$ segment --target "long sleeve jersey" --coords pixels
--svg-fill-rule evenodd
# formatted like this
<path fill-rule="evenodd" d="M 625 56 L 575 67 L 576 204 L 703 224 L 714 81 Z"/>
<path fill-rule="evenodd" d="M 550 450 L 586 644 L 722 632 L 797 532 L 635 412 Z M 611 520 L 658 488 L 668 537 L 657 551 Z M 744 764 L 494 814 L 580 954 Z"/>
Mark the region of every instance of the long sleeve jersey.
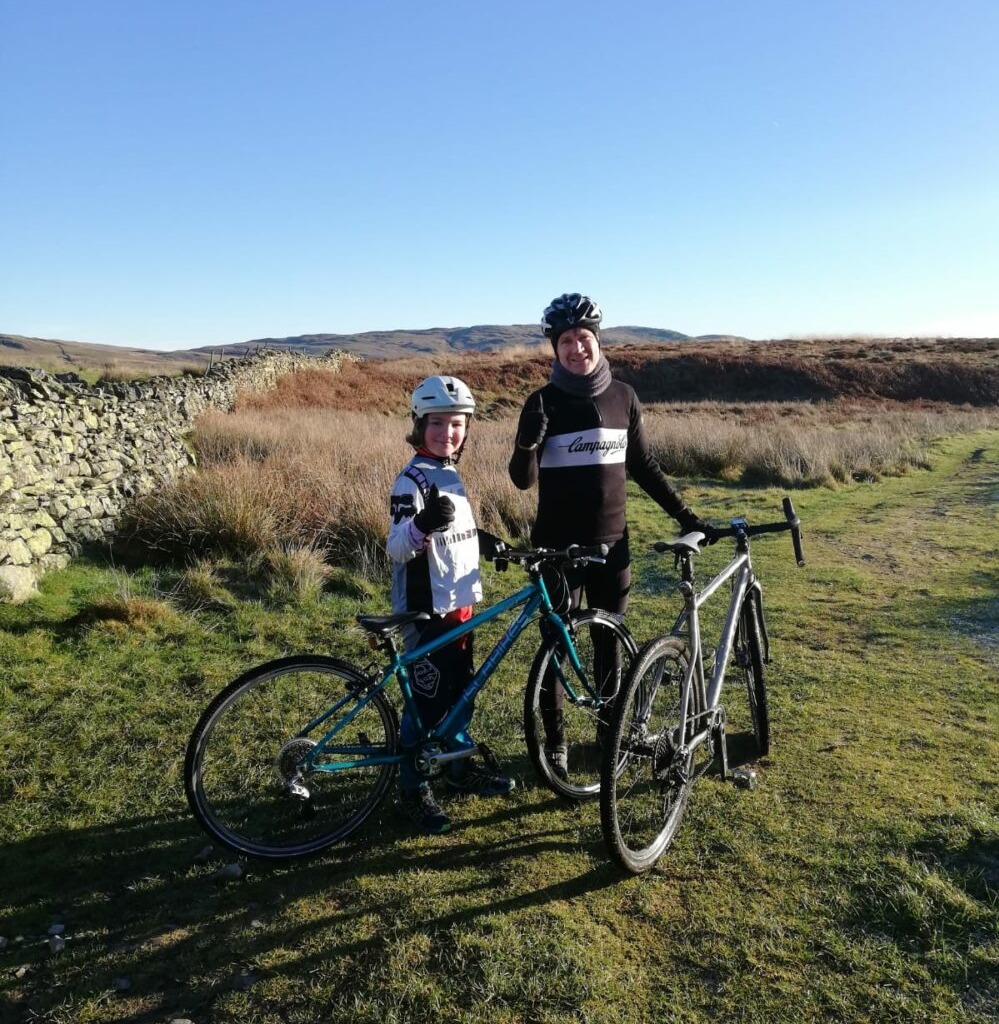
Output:
<path fill-rule="evenodd" d="M 442 614 L 474 604 L 482 599 L 477 530 L 470 504 L 455 466 L 428 455 L 417 454 L 404 468 L 393 485 L 390 501 L 390 522 L 386 548 L 394 563 L 391 595 L 393 611 L 420 611 Z M 425 507 L 424 496 L 435 483 L 442 495 L 447 494 L 455 505 L 455 518 L 448 530 L 425 535 L 413 524 L 413 517 Z"/>
<path fill-rule="evenodd" d="M 573 396 L 550 383 L 529 396 L 522 412 L 542 409 L 548 420 L 546 436 L 536 450 L 524 450 L 516 446 L 509 466 L 510 478 L 520 490 L 538 484 L 538 511 L 531 538 L 537 545 L 561 547 L 571 544 L 613 543 L 625 535 L 626 473 L 674 519 L 689 511 L 651 455 L 643 423 L 641 403 L 632 387 L 614 379 L 604 392 L 594 397 Z"/>

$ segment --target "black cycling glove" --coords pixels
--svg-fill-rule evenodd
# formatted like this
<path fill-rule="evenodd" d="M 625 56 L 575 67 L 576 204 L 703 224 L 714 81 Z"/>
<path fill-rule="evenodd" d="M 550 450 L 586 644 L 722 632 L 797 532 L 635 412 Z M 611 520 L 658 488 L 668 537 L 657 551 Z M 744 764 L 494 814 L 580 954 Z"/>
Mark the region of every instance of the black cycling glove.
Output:
<path fill-rule="evenodd" d="M 542 443 L 547 431 L 548 419 L 542 407 L 538 409 L 527 409 L 521 415 L 517 440 L 518 447 L 525 450 L 534 450 Z"/>
<path fill-rule="evenodd" d="M 719 538 L 718 530 L 711 524 L 700 518 L 690 508 L 686 508 L 675 517 L 684 533 L 699 532 L 705 534 L 705 542 L 709 545 L 714 544 Z"/>
<path fill-rule="evenodd" d="M 491 562 L 502 558 L 503 553 L 510 547 L 503 540 L 487 531 L 479 529 L 478 536 L 480 556 L 486 560 Z"/>
<path fill-rule="evenodd" d="M 414 516 L 413 523 L 423 534 L 429 534 L 433 532 L 444 532 L 451 526 L 455 517 L 455 505 L 449 496 L 445 494 L 440 494 L 438 487 L 434 484 L 427 495 L 424 508 Z"/>

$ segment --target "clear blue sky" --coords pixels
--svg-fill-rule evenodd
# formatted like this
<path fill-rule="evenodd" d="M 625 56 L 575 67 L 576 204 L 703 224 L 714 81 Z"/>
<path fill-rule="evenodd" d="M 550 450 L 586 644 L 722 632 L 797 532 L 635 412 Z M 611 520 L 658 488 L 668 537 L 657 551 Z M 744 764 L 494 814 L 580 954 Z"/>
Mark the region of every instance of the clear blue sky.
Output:
<path fill-rule="evenodd" d="M 814 334 L 999 335 L 999 2 L 990 0 L 452 0 L 0 0 L 0 332 L 165 349 L 307 333 L 536 322 L 550 297 L 567 289 L 589 292 L 603 306 L 606 322 L 764 338 Z"/>

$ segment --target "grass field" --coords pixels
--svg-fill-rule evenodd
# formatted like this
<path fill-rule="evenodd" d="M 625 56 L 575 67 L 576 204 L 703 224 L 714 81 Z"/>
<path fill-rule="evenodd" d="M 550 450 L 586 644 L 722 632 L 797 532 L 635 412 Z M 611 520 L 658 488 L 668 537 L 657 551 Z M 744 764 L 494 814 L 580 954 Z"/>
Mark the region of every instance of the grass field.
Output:
<path fill-rule="evenodd" d="M 5 841 L 0 856 L 0 1015 L 4 1020 L 96 1022 L 261 1022 L 368 1021 L 631 1022 L 995 1022 L 999 1000 L 999 561 L 999 431 L 937 442 L 929 471 L 793 494 L 805 527 L 807 568 L 795 568 L 787 536 L 759 541 L 753 559 L 763 581 L 773 650 L 769 676 L 774 747 L 752 792 L 702 779 L 674 847 L 649 876 L 623 879 L 605 859 L 596 806 L 565 807 L 534 782 L 520 736 L 521 695 L 531 653 L 524 640 L 480 699 L 475 733 L 492 745 L 521 784 L 510 799 L 451 804 L 458 829 L 442 839 L 412 837 L 390 809 L 346 845 L 311 861 L 278 868 L 246 864 L 236 880 L 215 877 L 231 859 L 206 847 L 183 802 L 181 772 L 184 744 L 200 708 L 230 677 L 266 658 L 315 648 L 366 661 L 367 650 L 351 619 L 358 610 L 386 610 L 384 592 L 340 571 L 321 599 L 288 606 L 233 564 L 201 575 L 148 568 L 125 573 L 88 561 L 44 578 L 40 600 L 0 610 L 0 825 Z M 637 491 L 630 503 L 636 579 L 629 623 L 640 640 L 662 628 L 674 604 L 672 564 L 647 550 L 670 526 Z M 718 519 L 742 513 L 757 521 L 779 516 L 780 491 L 687 480 L 684 495 L 701 514 Z M 735 685 L 726 693 L 736 746 L 746 722 L 745 695 Z M 503 576 L 486 569 L 488 595 L 498 597 L 518 584 L 516 569 Z M 703 574 L 724 563 L 724 543 L 700 556 Z"/>

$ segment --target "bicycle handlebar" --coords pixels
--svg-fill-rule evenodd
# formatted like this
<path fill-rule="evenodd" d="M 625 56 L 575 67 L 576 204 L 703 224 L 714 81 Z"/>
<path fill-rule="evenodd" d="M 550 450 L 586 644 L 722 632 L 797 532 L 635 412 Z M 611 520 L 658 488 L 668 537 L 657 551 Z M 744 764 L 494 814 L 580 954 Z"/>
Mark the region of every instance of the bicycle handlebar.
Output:
<path fill-rule="evenodd" d="M 609 547 L 606 543 L 592 546 L 571 545 L 563 550 L 543 548 L 523 549 L 506 549 L 497 558 L 524 565 L 537 564 L 544 562 L 553 562 L 566 564 L 604 561 L 609 551 Z"/>
<path fill-rule="evenodd" d="M 796 514 L 790 498 L 785 496 L 782 502 L 785 515 L 791 532 L 793 547 L 797 564 L 799 567 L 805 565 L 805 560 L 803 552 L 800 524 L 800 520 Z"/>
<path fill-rule="evenodd" d="M 780 522 L 751 525 L 744 520 L 737 520 L 727 527 L 715 527 L 716 537 L 753 536 L 763 534 L 790 531 L 797 566 L 806 565 L 803 551 L 800 519 L 796 514 L 790 498 L 786 496 L 782 499 L 785 521 Z M 673 549 L 667 543 L 657 541 L 652 548 L 660 552 Z"/>

